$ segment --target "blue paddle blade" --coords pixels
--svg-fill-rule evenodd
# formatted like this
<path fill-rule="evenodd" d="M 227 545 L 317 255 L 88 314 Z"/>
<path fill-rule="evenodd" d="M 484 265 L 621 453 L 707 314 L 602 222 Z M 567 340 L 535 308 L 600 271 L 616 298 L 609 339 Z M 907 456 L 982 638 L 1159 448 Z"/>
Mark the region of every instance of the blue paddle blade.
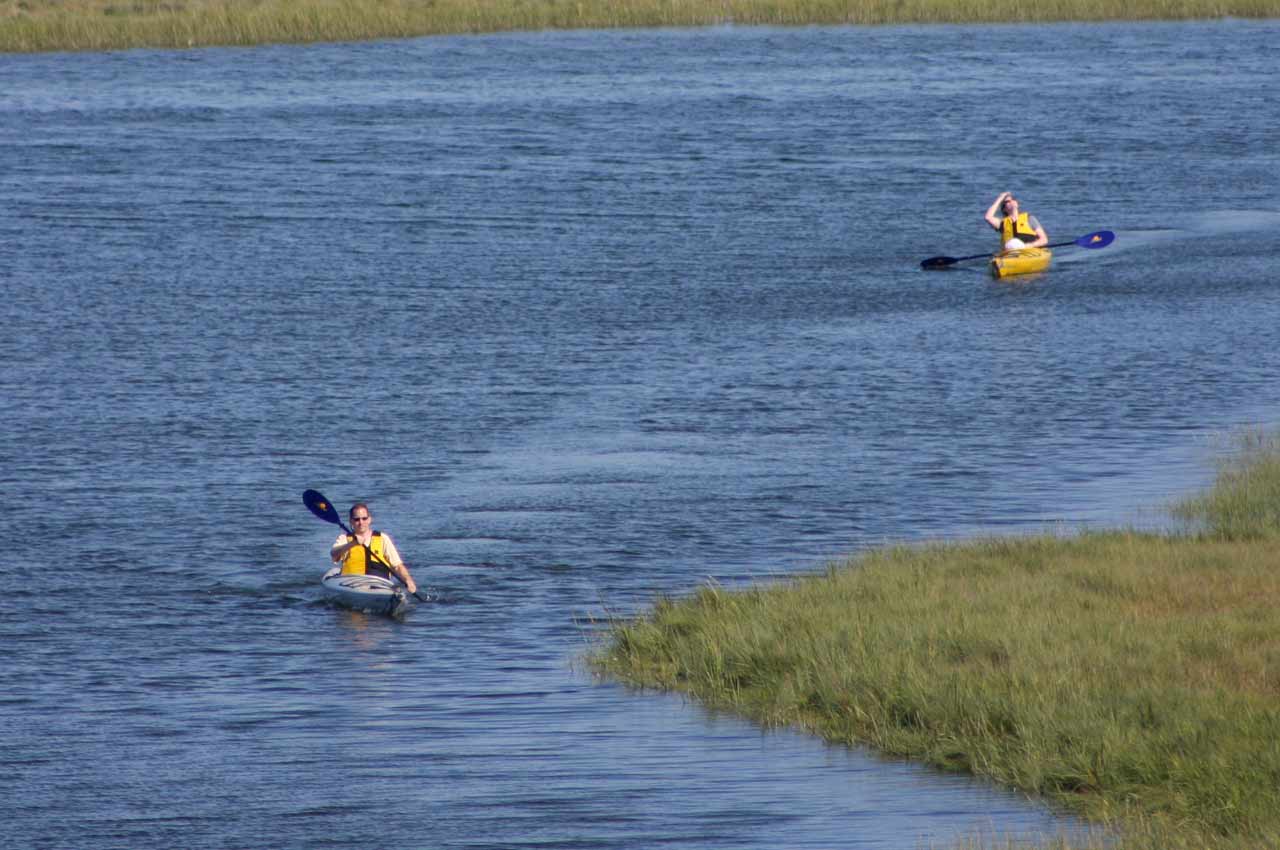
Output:
<path fill-rule="evenodd" d="M 1091 249 L 1096 249 L 1103 248 L 1111 244 L 1115 240 L 1115 236 L 1114 232 L 1107 230 L 1101 230 L 1081 237 L 1073 242 L 1078 246 Z"/>
<path fill-rule="evenodd" d="M 328 522 L 341 525 L 341 520 L 335 508 L 322 494 L 315 490 L 309 489 L 303 492 L 303 501 L 307 508 L 316 516 Z"/>

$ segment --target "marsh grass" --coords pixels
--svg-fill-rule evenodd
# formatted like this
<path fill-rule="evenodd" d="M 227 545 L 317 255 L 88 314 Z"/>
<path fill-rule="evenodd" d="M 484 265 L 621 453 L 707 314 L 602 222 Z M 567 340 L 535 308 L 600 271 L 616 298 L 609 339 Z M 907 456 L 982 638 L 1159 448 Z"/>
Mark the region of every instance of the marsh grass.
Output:
<path fill-rule="evenodd" d="M 1280 848 L 1280 542 L 1274 510 L 1280 479 L 1280 454 L 1274 440 L 1257 439 L 1224 470 L 1212 492 L 1189 509 L 1208 524 L 1205 532 L 1174 537 L 1122 531 L 885 548 L 830 567 L 824 574 L 731 592 L 710 585 L 681 600 L 661 599 L 644 619 L 615 623 L 609 643 L 591 659 L 598 670 L 637 686 L 686 691 L 709 705 L 738 712 L 763 724 L 799 726 L 835 742 L 866 744 L 888 756 L 917 759 L 943 770 L 969 772 L 1053 802 L 1119 832 L 1121 848 Z"/>
<path fill-rule="evenodd" d="M 1268 537 L 1280 537 L 1280 436 L 1252 430 L 1239 436 L 1232 451 L 1226 454 L 1220 465 L 1216 484 L 1207 494 L 1187 500 L 1175 507 L 1175 514 L 1185 520 L 1200 524 L 1209 535 L 1226 539 L 1260 539 Z"/>
<path fill-rule="evenodd" d="M 1031 22 L 1078 20 L 1163 20 L 1224 17 L 1263 18 L 1280 16 L 1280 0 L 1043 0 L 1032 4 L 1014 0 L 687 0 L 0 0 L 0 52 L 21 52 L 340 41 L 518 30 L 692 26 L 732 23 L 747 25 Z"/>

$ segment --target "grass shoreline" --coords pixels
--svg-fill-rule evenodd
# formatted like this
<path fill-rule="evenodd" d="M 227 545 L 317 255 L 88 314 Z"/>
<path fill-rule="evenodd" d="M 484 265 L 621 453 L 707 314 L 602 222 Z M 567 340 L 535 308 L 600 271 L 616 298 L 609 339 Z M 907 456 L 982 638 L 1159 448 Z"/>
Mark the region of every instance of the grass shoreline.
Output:
<path fill-rule="evenodd" d="M 372 40 L 437 35 L 568 29 L 687 27 L 729 24 L 748 25 L 850 25 L 1028 23 L 1239 18 L 1260 19 L 1280 17 L 1280 0 L 1047 0 L 1034 4 L 1004 0 L 977 3 L 957 0 L 0 0 L 0 53 L 169 48 Z"/>
<path fill-rule="evenodd" d="M 1207 848 L 1238 850 L 1280 846 L 1280 437 L 1250 437 L 1208 494 L 1184 502 L 1176 512 L 1204 529 L 1175 536 L 1122 531 L 888 547 L 831 566 L 823 574 L 729 592 L 711 585 L 679 600 L 661 599 L 642 618 L 613 624 L 607 642 L 589 658 L 596 672 L 637 687 L 685 692 L 712 708 L 732 711 L 766 726 L 799 726 L 835 743 L 866 745 L 889 757 L 914 759 L 946 771 L 967 772 L 1044 799 L 1105 829 L 1113 838 L 1055 839 L 1054 847 Z"/>

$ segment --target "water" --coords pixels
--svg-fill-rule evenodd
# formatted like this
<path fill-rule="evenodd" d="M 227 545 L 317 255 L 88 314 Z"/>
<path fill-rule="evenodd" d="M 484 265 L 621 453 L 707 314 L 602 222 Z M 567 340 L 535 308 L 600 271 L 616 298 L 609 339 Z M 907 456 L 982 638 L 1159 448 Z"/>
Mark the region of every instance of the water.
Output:
<path fill-rule="evenodd" d="M 4 426 L 0 470 L 12 541 L 0 630 L 5 647 L 0 795 L 6 846 L 45 848 L 467 847 L 898 848 L 980 834 L 1050 834 L 1073 825 L 1041 805 L 977 782 L 709 714 L 692 703 L 593 680 L 580 663 L 601 618 L 713 579 L 728 584 L 792 574 L 884 541 L 1123 524 L 1164 528 L 1166 503 L 1207 483 L 1222 435 L 1279 418 L 1279 119 L 1273 97 L 1280 24 L 1231 21 L 1185 24 L 558 33 L 237 50 L 0 57 L 0 314 Z M 309 486 L 346 505 L 366 497 L 434 599 L 398 624 L 332 609 L 317 587 L 332 532 L 299 502 Z M 1049 275 L 995 284 L 978 264 L 925 274 L 921 258 L 978 253 L 995 243 L 980 214 L 1001 189 L 1013 189 L 1060 242 L 1106 226 L 1120 235 L 1106 251 L 1061 250 Z"/>

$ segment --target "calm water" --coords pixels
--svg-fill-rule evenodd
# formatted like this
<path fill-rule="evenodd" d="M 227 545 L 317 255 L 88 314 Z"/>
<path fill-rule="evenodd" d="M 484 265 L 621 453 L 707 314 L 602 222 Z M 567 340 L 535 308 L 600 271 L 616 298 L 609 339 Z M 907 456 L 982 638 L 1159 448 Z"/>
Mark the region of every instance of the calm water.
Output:
<path fill-rule="evenodd" d="M 4 429 L 0 465 L 11 552 L 0 613 L 4 687 L 0 691 L 0 818 L 6 846 L 29 848 L 902 848 L 979 833 L 1049 833 L 1071 825 L 1036 804 L 975 782 L 707 714 L 694 704 L 594 681 L 578 663 L 603 615 L 640 609 L 658 593 L 791 574 L 884 541 L 1102 524 L 1163 525 L 1162 505 L 1205 484 L 1222 434 L 1280 420 L 1280 195 L 1279 22 L 1182 25 L 669 31 L 514 35 L 356 45 L 0 58 L 0 312 Z M 325 606 L 317 586 L 333 531 L 299 502 L 309 486 L 346 505 L 366 497 L 435 600 L 397 624 Z M 980 216 L 999 190 L 1014 189 L 1060 242 L 1106 226 L 1120 235 L 1106 251 L 1062 250 L 1050 274 L 1013 284 L 989 281 L 980 265 L 925 274 L 921 258 L 978 253 L 995 242 Z"/>

